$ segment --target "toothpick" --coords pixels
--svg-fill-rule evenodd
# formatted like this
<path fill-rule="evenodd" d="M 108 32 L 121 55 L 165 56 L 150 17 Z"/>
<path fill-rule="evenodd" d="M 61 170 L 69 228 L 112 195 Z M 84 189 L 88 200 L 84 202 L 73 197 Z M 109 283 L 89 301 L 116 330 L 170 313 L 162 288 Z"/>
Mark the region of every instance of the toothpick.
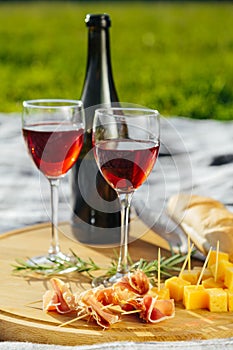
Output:
<path fill-rule="evenodd" d="M 88 316 L 90 315 L 88 314 L 84 314 L 82 315 L 77 317 L 66 322 L 60 324 L 56 327 L 62 327 L 72 323 Z"/>
<path fill-rule="evenodd" d="M 186 258 L 181 269 L 180 274 L 179 272 L 179 276 L 181 279 L 184 270 L 189 259 L 193 248 L 194 246 L 194 245 L 193 243 L 190 249 L 187 254 Z"/>
<path fill-rule="evenodd" d="M 192 270 L 191 269 L 191 253 L 189 253 L 190 251 L 190 235 L 188 235 L 188 252 L 189 256 L 188 263 L 188 271 Z"/>
<path fill-rule="evenodd" d="M 218 266 L 219 258 L 219 240 L 217 241 L 216 252 L 216 260 L 215 265 L 214 280 L 216 283 L 217 279 Z"/>
<path fill-rule="evenodd" d="M 208 254 L 203 265 L 199 278 L 197 282 L 196 287 L 199 286 L 200 283 L 202 279 L 204 272 L 205 269 L 209 259 L 211 251 L 212 251 L 212 247 L 210 247 Z"/>
<path fill-rule="evenodd" d="M 160 283 L 161 269 L 160 261 L 161 259 L 160 246 L 158 249 L 158 259 L 157 257 L 158 261 L 158 275 L 157 279 L 158 277 L 158 283 L 157 281 L 158 285 L 158 291 L 160 291 Z"/>
<path fill-rule="evenodd" d="M 29 302 L 23 305 L 25 306 L 34 305 L 32 304 L 40 303 L 44 300 L 41 299 L 36 300 L 31 302 Z"/>
<path fill-rule="evenodd" d="M 137 313 L 139 313 L 143 310 L 137 309 L 134 310 L 121 312 L 123 313 L 120 314 L 125 315 Z"/>

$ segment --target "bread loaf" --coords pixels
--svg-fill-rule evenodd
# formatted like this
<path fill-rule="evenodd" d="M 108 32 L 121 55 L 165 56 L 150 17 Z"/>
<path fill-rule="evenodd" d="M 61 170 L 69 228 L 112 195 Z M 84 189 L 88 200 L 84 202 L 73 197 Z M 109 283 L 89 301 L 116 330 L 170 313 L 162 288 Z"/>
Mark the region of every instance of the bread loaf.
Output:
<path fill-rule="evenodd" d="M 184 231 L 190 238 L 201 252 L 205 254 L 209 251 L 210 246 L 214 249 L 219 241 L 220 250 L 229 254 L 230 260 L 233 261 L 233 214 L 220 202 L 211 198 L 181 193 L 171 197 L 168 202 L 167 210 L 172 219 L 178 224 L 179 224 Z"/>

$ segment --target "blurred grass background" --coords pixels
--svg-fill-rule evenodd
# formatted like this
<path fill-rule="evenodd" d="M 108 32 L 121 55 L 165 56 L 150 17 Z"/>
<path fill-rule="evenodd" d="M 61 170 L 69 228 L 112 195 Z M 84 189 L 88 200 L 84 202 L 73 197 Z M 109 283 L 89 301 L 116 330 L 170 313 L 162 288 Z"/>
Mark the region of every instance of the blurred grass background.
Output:
<path fill-rule="evenodd" d="M 210 118 L 226 120 L 233 119 L 233 4 L 229 2 L 163 2 L 94 2 L 25 2 L 0 2 L 0 112 L 16 112 L 21 110 L 22 100 L 36 98 L 80 98 L 85 73 L 87 48 L 87 32 L 84 21 L 85 14 L 107 12 L 112 17 L 111 40 L 111 52 L 114 78 L 121 102 L 130 102 L 158 109 L 164 115 L 179 115 L 194 118 Z"/>

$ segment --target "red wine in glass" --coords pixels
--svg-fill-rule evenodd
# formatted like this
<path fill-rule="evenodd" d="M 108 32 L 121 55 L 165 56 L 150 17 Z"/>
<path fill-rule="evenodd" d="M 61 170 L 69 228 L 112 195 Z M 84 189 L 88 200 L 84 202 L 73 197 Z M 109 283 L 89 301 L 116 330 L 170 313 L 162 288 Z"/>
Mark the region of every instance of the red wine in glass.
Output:
<path fill-rule="evenodd" d="M 30 264 L 38 265 L 39 264 L 52 264 L 58 260 L 60 261 L 70 260 L 70 256 L 63 253 L 60 249 L 58 230 L 58 222 L 59 186 L 60 180 L 74 164 L 78 158 L 82 147 L 84 135 L 85 124 L 83 102 L 78 100 L 54 99 L 37 99 L 35 100 L 23 101 L 22 126 L 22 132 L 29 154 L 37 167 L 45 176 L 48 180 L 50 185 L 51 201 L 51 237 L 49 249 L 46 254 L 30 258 Z"/>
<path fill-rule="evenodd" d="M 101 171 L 104 177 L 112 187 L 119 192 L 126 193 L 136 190 L 145 181 L 152 169 L 158 156 L 159 148 L 159 143 L 152 141 L 140 141 L 128 139 L 123 139 L 119 140 L 108 140 L 102 141 L 96 145 L 95 150 L 96 157 Z"/>
<path fill-rule="evenodd" d="M 133 194 L 146 180 L 151 172 L 159 153 L 160 131 L 159 115 L 158 111 L 154 110 L 137 107 L 112 107 L 108 108 L 101 108 L 96 110 L 93 123 L 93 142 L 96 161 L 99 169 L 106 180 L 116 192 L 121 206 L 121 235 L 119 255 L 116 273 L 112 277 L 104 276 L 98 277 L 92 281 L 92 285 L 95 287 L 101 284 L 108 286 L 113 284 L 121 278 L 129 273 L 128 256 L 128 244 L 129 212 Z"/>
<path fill-rule="evenodd" d="M 23 128 L 23 136 L 27 145 L 30 154 L 37 167 L 46 177 L 53 178 L 63 177 L 73 165 L 77 159 L 82 147 L 84 129 L 78 129 L 78 131 L 72 123 L 64 123 L 60 124 L 56 123 L 46 123 L 44 124 L 35 124 Z"/>

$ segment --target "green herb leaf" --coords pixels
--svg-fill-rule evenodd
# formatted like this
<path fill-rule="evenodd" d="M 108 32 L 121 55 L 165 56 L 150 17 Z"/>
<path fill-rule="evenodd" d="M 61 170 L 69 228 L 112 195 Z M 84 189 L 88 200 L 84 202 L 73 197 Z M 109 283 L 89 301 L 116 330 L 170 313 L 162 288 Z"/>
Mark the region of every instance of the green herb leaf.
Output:
<path fill-rule="evenodd" d="M 79 257 L 74 251 L 70 249 L 72 255 L 69 261 L 62 261 L 59 259 L 54 261 L 48 261 L 48 264 L 41 265 L 36 263 L 33 259 L 28 258 L 27 260 L 20 259 L 16 259 L 16 264 L 13 264 L 13 272 L 18 273 L 23 273 L 27 274 L 32 272 L 48 276 L 60 274 L 67 274 L 72 272 L 85 273 L 91 278 L 93 278 L 92 271 L 105 270 L 106 275 L 110 276 L 114 275 L 117 271 L 118 258 L 115 252 L 115 259 L 112 261 L 110 266 L 107 270 L 99 266 L 90 258 L 86 261 Z M 181 268 L 181 264 L 185 261 L 186 255 L 178 254 L 174 254 L 172 251 L 172 255 L 168 258 L 162 257 L 160 263 L 160 271 L 161 275 L 165 278 L 169 277 L 176 272 L 179 272 Z M 129 270 L 132 272 L 138 269 L 142 270 L 149 278 L 157 278 L 158 270 L 158 260 L 148 261 L 142 258 L 134 263 L 129 255 L 128 259 L 129 263 Z"/>

